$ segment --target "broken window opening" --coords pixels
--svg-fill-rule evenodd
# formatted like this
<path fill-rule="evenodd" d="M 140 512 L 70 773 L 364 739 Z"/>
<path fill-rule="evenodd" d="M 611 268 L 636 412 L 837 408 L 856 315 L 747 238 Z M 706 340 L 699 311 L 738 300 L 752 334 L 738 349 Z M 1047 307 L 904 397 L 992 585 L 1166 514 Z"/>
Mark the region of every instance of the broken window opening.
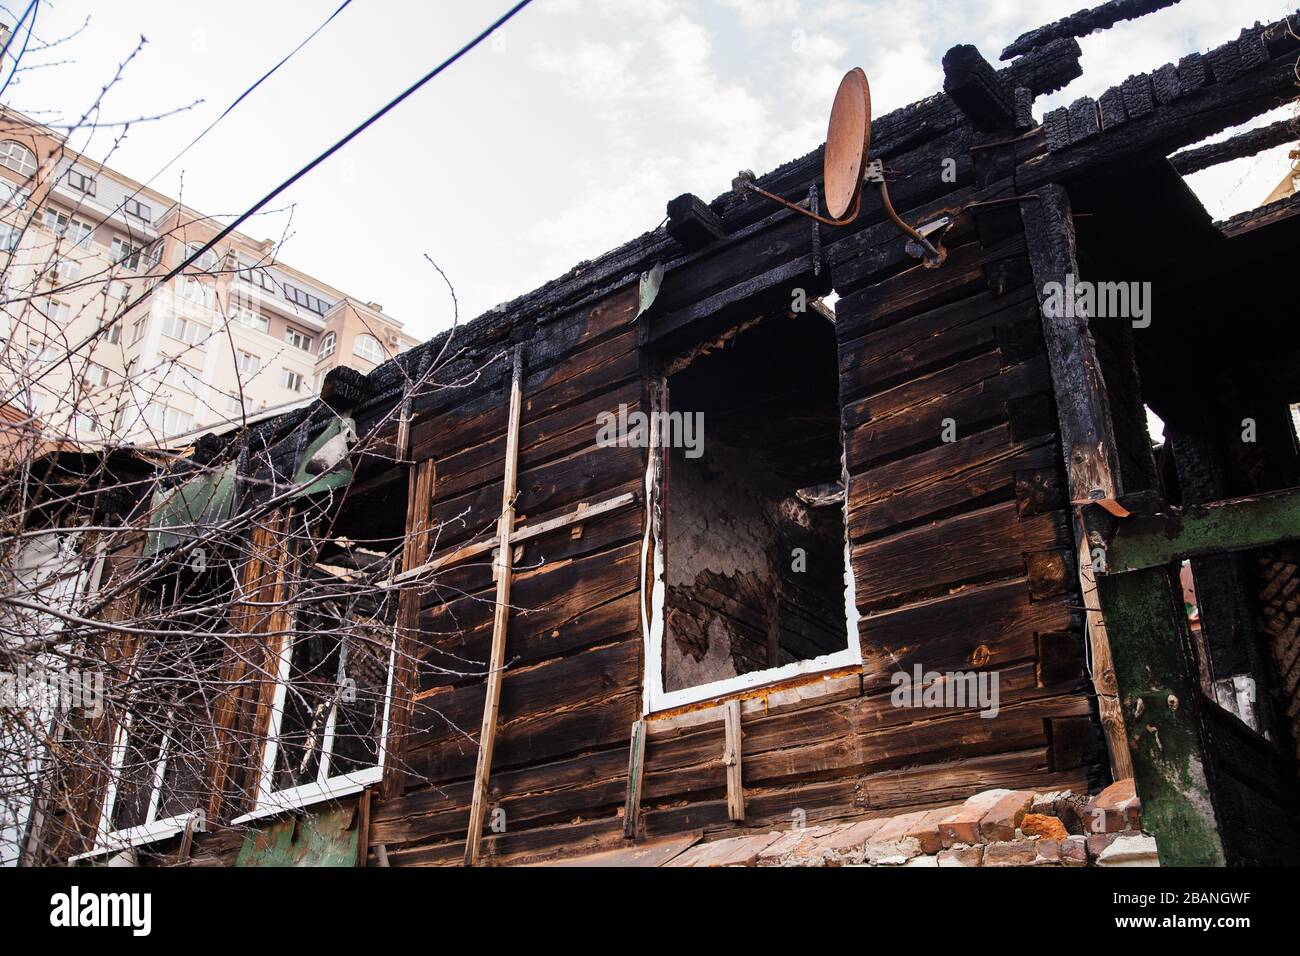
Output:
<path fill-rule="evenodd" d="M 220 636 L 228 625 L 217 598 L 228 593 L 233 581 L 228 564 L 214 562 L 198 571 L 188 564 L 172 570 L 141 600 L 141 621 L 158 629 L 173 632 L 145 637 L 122 688 L 123 714 L 114 731 L 109 783 L 101 810 L 94 852 L 152 842 L 179 833 L 193 814 L 202 814 L 208 798 L 205 776 L 209 757 L 216 747 L 214 712 L 223 645 Z M 181 605 L 197 605 L 193 613 L 178 617 L 174 610 Z M 158 619 L 150 621 L 150 606 Z"/>
<path fill-rule="evenodd" d="M 391 683 L 395 652 L 393 608 L 364 589 L 320 567 L 304 562 L 303 586 L 310 591 L 310 599 L 299 602 L 289 632 L 283 636 L 278 654 L 276 682 L 255 810 L 235 822 L 352 793 L 381 780 L 390 707 Z"/>
<path fill-rule="evenodd" d="M 803 674 L 861 663 L 845 530 L 845 504 L 836 348 L 833 325 L 819 311 L 744 323 L 666 367 L 659 418 L 656 559 L 652 636 L 662 646 L 651 650 L 661 672 L 650 677 L 649 707 L 653 710 L 689 703 Z"/>

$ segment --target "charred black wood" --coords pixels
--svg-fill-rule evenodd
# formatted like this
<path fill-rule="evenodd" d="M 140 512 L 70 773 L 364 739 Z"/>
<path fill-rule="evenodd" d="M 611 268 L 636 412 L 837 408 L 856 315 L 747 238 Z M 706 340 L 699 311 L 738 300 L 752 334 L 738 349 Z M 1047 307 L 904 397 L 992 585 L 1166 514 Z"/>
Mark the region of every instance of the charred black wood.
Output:
<path fill-rule="evenodd" d="M 950 96 L 975 127 L 982 132 L 996 132 L 1010 127 L 1013 121 L 1015 104 L 1013 96 L 1000 80 L 996 71 L 973 45 L 963 44 L 950 48 L 941 60 L 945 75 L 944 92 Z"/>
<path fill-rule="evenodd" d="M 1179 0 L 1111 0 L 1094 8 L 1082 10 L 1054 22 L 1024 33 L 1001 51 L 1000 60 L 1007 60 L 1030 52 L 1055 39 L 1085 36 L 1095 31 L 1107 29 L 1119 21 L 1137 18 L 1175 4 Z"/>
<path fill-rule="evenodd" d="M 1259 128 L 1238 134 L 1224 141 L 1180 152 L 1171 157 L 1171 162 L 1180 174 L 1187 175 L 1232 160 L 1254 155 L 1266 149 L 1300 139 L 1295 120 L 1288 118 Z"/>

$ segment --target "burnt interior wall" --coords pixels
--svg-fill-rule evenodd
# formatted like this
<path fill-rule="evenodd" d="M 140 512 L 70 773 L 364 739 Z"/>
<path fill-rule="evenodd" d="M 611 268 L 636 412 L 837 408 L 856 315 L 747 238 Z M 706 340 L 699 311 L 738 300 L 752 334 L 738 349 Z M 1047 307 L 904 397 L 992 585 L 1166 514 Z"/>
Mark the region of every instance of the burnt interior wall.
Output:
<path fill-rule="evenodd" d="M 836 485 L 841 470 L 834 344 L 829 322 L 813 313 L 800 319 L 772 318 L 744 332 L 719 350 L 702 356 L 668 379 L 669 406 L 674 415 L 692 416 L 698 427 L 694 442 L 678 442 L 667 451 L 665 690 L 677 690 L 843 650 L 847 641 L 844 606 L 843 516 L 838 502 L 814 507 L 797 498 L 796 491 L 816 485 Z"/>

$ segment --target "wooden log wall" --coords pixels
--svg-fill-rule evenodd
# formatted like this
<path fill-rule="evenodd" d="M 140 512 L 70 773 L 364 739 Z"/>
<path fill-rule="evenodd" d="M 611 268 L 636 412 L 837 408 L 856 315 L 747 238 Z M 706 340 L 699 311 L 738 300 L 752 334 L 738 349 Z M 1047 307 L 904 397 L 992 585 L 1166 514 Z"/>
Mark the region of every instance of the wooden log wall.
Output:
<path fill-rule="evenodd" d="M 499 721 L 488 794 L 490 807 L 503 809 L 509 835 L 575 819 L 606 819 L 617 827 L 625 789 L 629 729 L 640 714 L 642 657 L 638 595 L 643 509 L 631 506 L 528 540 L 516 554 Z M 634 285 L 549 324 L 526 347 L 520 436 L 516 529 L 628 492 L 641 493 L 646 465 L 643 448 L 596 447 L 598 413 L 638 409 L 642 394 Z M 404 793 L 374 805 L 370 843 L 384 844 L 390 865 L 461 861 L 468 819 L 485 685 L 483 670 L 491 640 L 494 591 L 490 553 L 441 571 L 422 602 L 412 739 L 407 744 Z M 492 532 L 501 508 L 507 408 L 498 393 L 467 410 L 439 413 L 412 425 L 412 458 L 435 461 L 432 561 Z M 489 863 L 499 854 L 490 816 L 482 857 Z M 564 341 L 559 349 L 548 344 L 550 336 Z"/>

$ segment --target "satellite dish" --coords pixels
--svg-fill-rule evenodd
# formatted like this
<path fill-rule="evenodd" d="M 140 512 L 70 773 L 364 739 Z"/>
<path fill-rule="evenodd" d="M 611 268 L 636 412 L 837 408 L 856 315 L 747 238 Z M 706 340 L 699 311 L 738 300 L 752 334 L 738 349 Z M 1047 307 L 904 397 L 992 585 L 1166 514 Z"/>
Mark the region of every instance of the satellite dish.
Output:
<path fill-rule="evenodd" d="M 924 259 L 924 265 L 932 268 L 941 265 L 946 257 L 946 251 L 934 245 L 923 233 L 911 227 L 899 217 L 890 200 L 882 162 L 868 162 L 871 133 L 871 107 L 868 81 L 863 69 L 856 67 L 847 72 L 841 81 L 832 105 L 823 157 L 823 175 L 827 217 L 818 213 L 816 187 L 810 187 L 808 200 L 797 204 L 759 187 L 752 172 L 742 172 L 733 182 L 733 189 L 740 193 L 751 191 L 827 226 L 845 226 L 856 220 L 860 211 L 863 183 L 869 181 L 878 185 L 883 210 L 896 227 L 910 239 L 909 252 Z M 936 222 L 923 229 L 928 233 L 937 227 Z"/>
<path fill-rule="evenodd" d="M 867 77 L 861 68 L 855 67 L 845 74 L 839 86 L 831 110 L 824 153 L 823 173 L 828 217 L 837 220 L 843 218 L 855 204 L 861 191 L 871 136 L 871 116 L 870 95 Z"/>

